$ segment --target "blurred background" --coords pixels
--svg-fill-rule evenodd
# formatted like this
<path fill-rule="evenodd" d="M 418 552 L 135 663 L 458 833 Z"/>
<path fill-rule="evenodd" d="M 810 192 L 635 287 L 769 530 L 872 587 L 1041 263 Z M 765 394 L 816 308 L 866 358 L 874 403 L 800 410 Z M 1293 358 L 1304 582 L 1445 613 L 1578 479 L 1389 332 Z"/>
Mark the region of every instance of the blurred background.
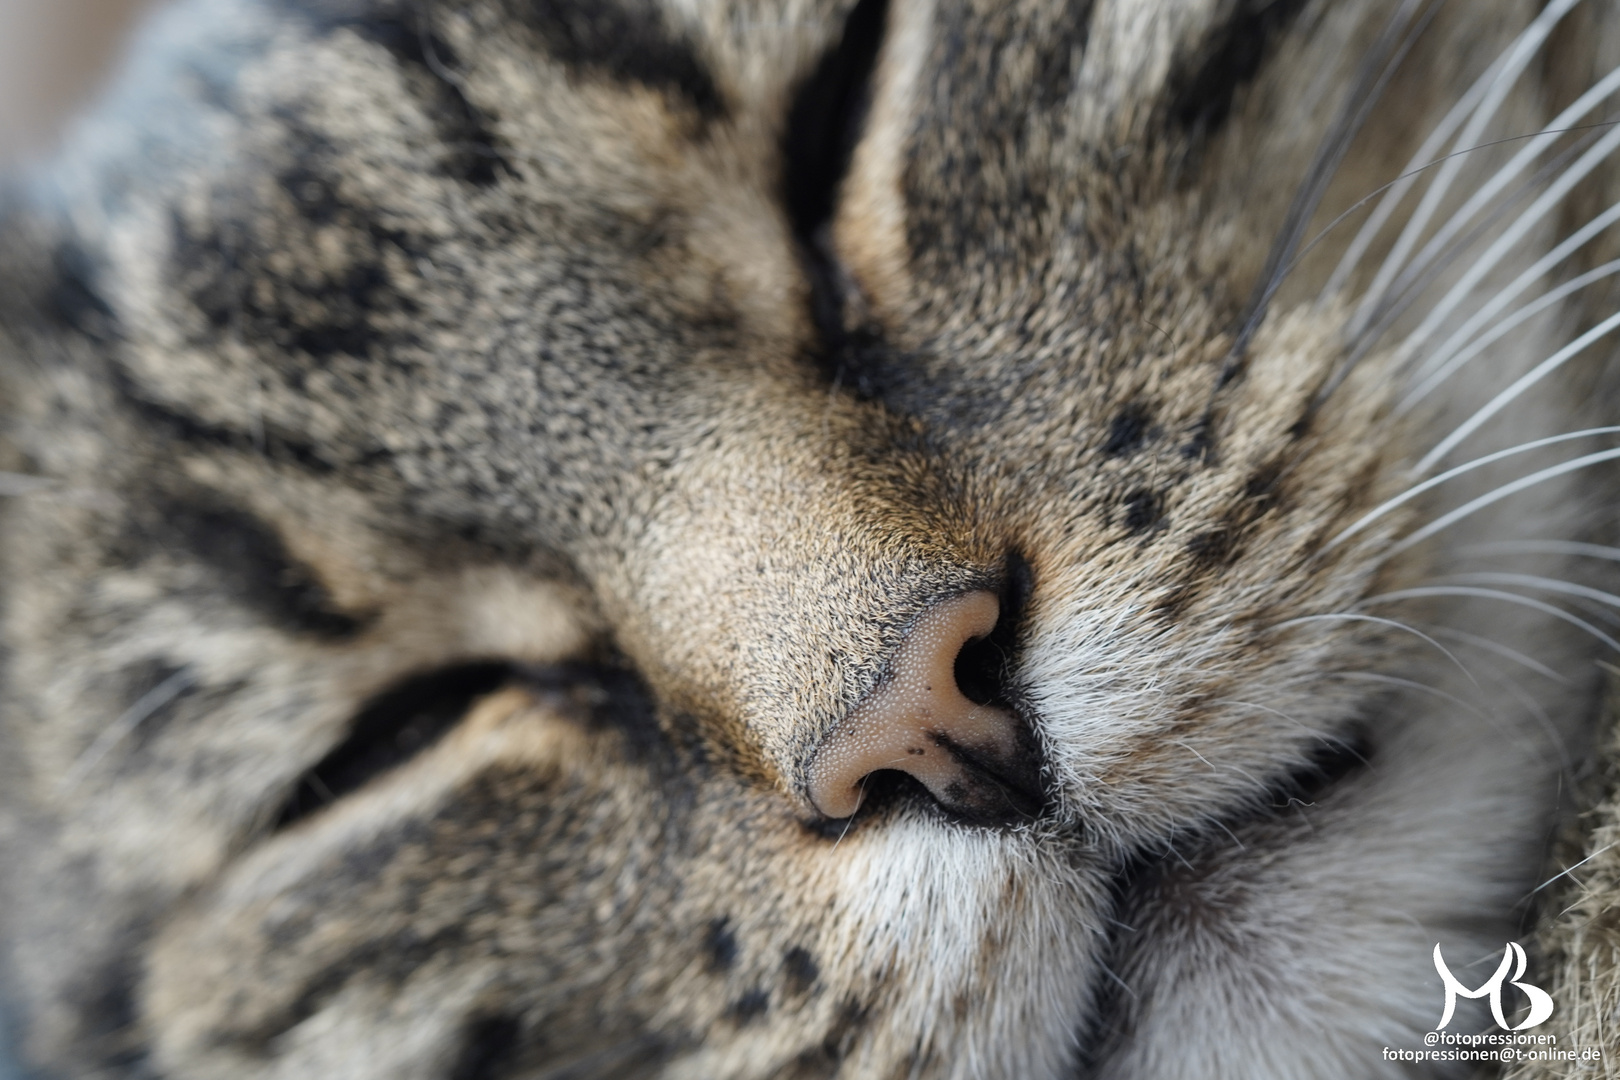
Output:
<path fill-rule="evenodd" d="M 155 6 L 154 0 L 0 0 L 0 171 L 49 155 L 71 117 L 90 103 L 119 57 L 134 23 L 145 9 Z M 0 1080 L 25 1080 L 11 1063 L 6 1017 L 0 1009 Z"/>
<path fill-rule="evenodd" d="M 153 0 L 0 0 L 0 169 L 49 153 L 67 119 L 91 100 L 118 57 L 134 21 L 144 9 L 154 6 Z"/>

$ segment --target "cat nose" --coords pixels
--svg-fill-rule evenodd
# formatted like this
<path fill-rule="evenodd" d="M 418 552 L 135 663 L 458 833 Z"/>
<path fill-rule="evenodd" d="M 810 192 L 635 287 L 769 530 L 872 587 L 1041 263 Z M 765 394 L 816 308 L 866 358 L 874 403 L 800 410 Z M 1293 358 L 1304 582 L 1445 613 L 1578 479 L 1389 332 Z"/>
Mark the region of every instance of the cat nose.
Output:
<path fill-rule="evenodd" d="M 810 762 L 808 793 L 817 810 L 831 818 L 848 818 L 863 804 L 867 777 L 880 770 L 897 770 L 918 779 L 943 807 L 957 816 L 976 821 L 1006 821 L 1038 814 L 1041 801 L 1038 758 L 1032 739 L 1010 710 L 971 702 L 958 687 L 954 666 L 965 643 L 989 634 L 998 620 L 1000 603 L 994 593 L 980 590 L 937 602 L 921 615 L 893 656 L 887 676 L 823 740 Z"/>

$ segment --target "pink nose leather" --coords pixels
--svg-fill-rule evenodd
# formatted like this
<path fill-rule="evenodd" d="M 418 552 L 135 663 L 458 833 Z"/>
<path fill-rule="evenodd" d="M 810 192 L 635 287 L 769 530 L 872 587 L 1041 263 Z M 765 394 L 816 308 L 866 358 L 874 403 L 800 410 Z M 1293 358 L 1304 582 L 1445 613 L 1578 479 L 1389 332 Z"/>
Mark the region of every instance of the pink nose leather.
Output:
<path fill-rule="evenodd" d="M 999 602 L 992 592 L 978 591 L 938 602 L 920 617 L 892 658 L 888 678 L 869 693 L 825 739 L 810 763 L 808 793 L 817 810 L 831 818 L 850 817 L 863 803 L 865 778 L 877 770 L 897 770 L 914 776 L 943 806 L 968 810 L 999 798 L 983 767 L 1016 760 L 1020 753 L 1018 723 L 1007 710 L 973 703 L 962 694 L 955 679 L 955 662 L 965 642 L 989 634 L 998 620 Z"/>

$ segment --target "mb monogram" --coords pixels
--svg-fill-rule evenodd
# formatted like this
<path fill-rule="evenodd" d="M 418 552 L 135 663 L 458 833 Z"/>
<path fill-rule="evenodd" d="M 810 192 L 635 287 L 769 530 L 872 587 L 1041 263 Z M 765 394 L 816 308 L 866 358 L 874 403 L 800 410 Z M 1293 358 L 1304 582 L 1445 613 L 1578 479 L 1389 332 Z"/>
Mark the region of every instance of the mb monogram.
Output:
<path fill-rule="evenodd" d="M 1519 981 L 1526 971 L 1527 957 L 1519 943 L 1509 943 L 1505 948 L 1502 960 L 1493 975 L 1476 989 L 1467 989 L 1451 972 L 1443 958 L 1440 945 L 1436 943 L 1433 954 L 1434 964 L 1443 982 L 1446 994 L 1443 1014 L 1435 1030 L 1443 1030 L 1453 1017 L 1458 996 L 1474 999 L 1488 996 L 1493 1020 L 1503 1030 L 1520 1031 L 1538 1026 L 1550 1017 L 1554 1009 L 1554 1002 L 1549 994 L 1537 986 Z M 1510 983 L 1530 999 L 1530 1014 L 1516 1026 L 1510 1026 L 1503 1015 L 1502 990 L 1504 982 Z"/>

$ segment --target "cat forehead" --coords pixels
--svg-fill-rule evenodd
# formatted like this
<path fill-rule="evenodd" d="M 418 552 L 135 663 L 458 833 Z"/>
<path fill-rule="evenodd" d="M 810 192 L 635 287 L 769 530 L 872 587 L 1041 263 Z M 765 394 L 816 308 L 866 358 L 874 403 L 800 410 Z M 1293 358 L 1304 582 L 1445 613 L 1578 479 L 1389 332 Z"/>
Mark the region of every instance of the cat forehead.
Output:
<path fill-rule="evenodd" d="M 538 4 L 408 5 L 299 1 L 276 6 L 285 17 L 262 69 L 244 74 L 246 162 L 205 197 L 181 196 L 166 220 L 173 265 L 162 275 L 215 326 L 242 329 L 263 313 L 265 342 L 296 334 L 275 365 L 323 367 L 362 332 L 415 351 L 427 340 L 409 325 L 423 314 L 458 328 L 456 372 L 479 365 L 528 366 L 531 354 L 510 328 L 536 322 L 523 293 L 545 294 L 565 315 L 537 332 L 554 338 L 592 306 L 616 324 L 612 344 L 582 331 L 564 342 L 626 383 L 695 363 L 709 329 L 730 320 L 775 350 L 798 348 L 796 260 L 776 211 L 784 118 L 856 5 Z M 1157 438 L 1160 453 L 1194 451 L 1250 264 L 1230 280 L 1196 264 L 1188 246 L 1200 223 L 1157 180 L 1132 192 L 1120 174 L 1151 175 L 1153 154 L 1108 140 L 1160 128 L 1185 135 L 1176 95 L 1196 83 L 1248 10 L 1209 4 L 955 4 L 894 1 L 867 28 L 879 38 L 869 110 L 830 231 L 882 336 L 840 386 L 868 394 L 970 445 L 975 461 L 1024 462 L 1044 445 L 1068 444 L 1049 474 L 1058 483 L 1092 466 L 1075 455 Z M 1133 198 L 1155 207 L 1120 226 L 1108 211 Z M 240 272 L 255 275 L 252 292 L 222 290 L 211 283 Z M 316 92 L 297 77 L 308 55 L 318 57 Z M 340 289 L 316 302 L 299 274 Z M 516 391 L 501 390 L 493 412 L 520 406 Z M 260 238 L 242 247 L 228 236 L 244 230 Z M 139 292 L 147 279 L 132 273 L 122 287 Z M 624 361 L 643 349 L 658 362 Z M 162 370 L 176 370 L 168 341 Z"/>

